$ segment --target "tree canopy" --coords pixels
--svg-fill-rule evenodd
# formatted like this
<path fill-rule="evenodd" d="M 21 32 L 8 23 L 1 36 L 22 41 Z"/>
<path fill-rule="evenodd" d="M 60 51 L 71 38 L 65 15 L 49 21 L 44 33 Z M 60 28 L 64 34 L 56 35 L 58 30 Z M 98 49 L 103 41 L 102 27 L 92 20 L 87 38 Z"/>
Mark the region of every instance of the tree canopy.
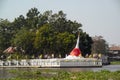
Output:
<path fill-rule="evenodd" d="M 57 13 L 52 13 L 52 11 L 45 11 L 44 13 L 40 13 L 37 8 L 31 8 L 26 14 L 26 16 L 20 15 L 19 17 L 15 18 L 13 22 L 11 22 L 6 19 L 7 20 L 0 19 L 0 48 L 1 54 L 7 47 L 12 46 L 19 47 L 25 50 L 25 54 L 28 55 L 32 56 L 33 55 L 38 56 L 42 54 L 52 55 L 53 53 L 57 58 L 60 54 L 63 57 L 65 57 L 65 55 L 70 53 L 71 50 L 75 47 L 77 36 L 77 34 L 72 33 L 75 32 L 80 28 L 82 27 L 82 24 L 75 21 L 68 20 L 65 13 L 62 12 L 64 11 L 60 11 Z M 84 56 L 91 53 L 91 48 L 92 40 L 90 36 L 85 32 L 81 31 L 80 34 L 80 45 L 79 43 L 82 53 L 83 57 Z"/>
<path fill-rule="evenodd" d="M 105 42 L 105 38 L 104 40 L 102 36 L 96 36 L 92 38 L 94 43 L 92 45 L 92 53 L 97 53 L 97 54 L 101 53 L 102 54 L 106 54 L 108 51 L 108 45 L 106 41 Z"/>

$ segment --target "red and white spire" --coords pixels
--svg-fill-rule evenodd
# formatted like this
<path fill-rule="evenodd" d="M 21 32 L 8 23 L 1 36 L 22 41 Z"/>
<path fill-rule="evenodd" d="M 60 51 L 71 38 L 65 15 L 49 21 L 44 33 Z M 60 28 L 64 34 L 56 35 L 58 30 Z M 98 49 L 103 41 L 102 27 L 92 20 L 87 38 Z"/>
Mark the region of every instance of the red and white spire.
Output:
<path fill-rule="evenodd" d="M 71 56 L 79 56 L 81 54 L 81 50 L 79 48 L 79 33 L 78 35 L 77 42 L 75 47 L 70 53 Z"/>

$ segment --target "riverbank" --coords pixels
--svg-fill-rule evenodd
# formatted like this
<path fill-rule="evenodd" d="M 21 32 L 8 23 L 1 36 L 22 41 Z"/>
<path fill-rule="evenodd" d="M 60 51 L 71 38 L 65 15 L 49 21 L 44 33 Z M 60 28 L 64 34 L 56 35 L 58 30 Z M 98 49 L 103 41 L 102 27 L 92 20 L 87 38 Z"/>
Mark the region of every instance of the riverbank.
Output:
<path fill-rule="evenodd" d="M 0 80 L 120 80 L 120 65 L 107 65 L 105 66 L 104 66 L 100 68 L 0 68 Z"/>
<path fill-rule="evenodd" d="M 5 79 L 0 79 L 1 80 L 120 80 L 120 71 L 116 71 L 112 72 L 108 70 L 101 70 L 96 72 L 92 71 L 84 71 L 74 72 L 62 70 L 59 70 L 55 69 L 57 70 L 48 69 L 32 70 L 27 71 L 23 70 L 18 70 L 14 69 L 16 70 L 9 70 L 8 72 L 12 74 L 10 75 L 15 75 L 11 78 Z"/>
<path fill-rule="evenodd" d="M 113 61 L 109 63 L 112 65 L 120 65 L 120 61 Z"/>

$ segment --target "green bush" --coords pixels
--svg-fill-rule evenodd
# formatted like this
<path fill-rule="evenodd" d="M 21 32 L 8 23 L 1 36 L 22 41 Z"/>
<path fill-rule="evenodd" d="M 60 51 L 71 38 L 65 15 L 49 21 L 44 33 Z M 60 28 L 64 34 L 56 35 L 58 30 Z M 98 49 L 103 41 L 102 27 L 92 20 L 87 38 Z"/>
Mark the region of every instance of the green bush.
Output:
<path fill-rule="evenodd" d="M 44 69 L 43 69 L 39 69 L 41 70 L 31 70 L 27 71 L 26 69 L 26 71 L 12 70 L 8 71 L 12 74 L 16 74 L 17 76 L 6 80 L 120 80 L 120 71 L 111 72 L 111 71 L 106 70 L 96 71 L 98 72 L 91 71 L 87 71 L 73 72 L 61 70 Z M 56 74 L 51 74 L 54 73 Z M 4 80 L 3 78 L 2 80 Z"/>

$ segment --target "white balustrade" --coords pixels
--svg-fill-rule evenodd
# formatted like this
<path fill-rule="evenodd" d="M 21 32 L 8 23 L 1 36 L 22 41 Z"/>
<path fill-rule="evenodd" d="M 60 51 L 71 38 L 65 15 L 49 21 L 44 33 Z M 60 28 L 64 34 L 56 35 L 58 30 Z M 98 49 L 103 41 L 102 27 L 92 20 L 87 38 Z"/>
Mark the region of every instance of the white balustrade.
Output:
<path fill-rule="evenodd" d="M 74 67 L 81 66 L 102 66 L 102 60 L 95 59 L 89 58 L 85 58 L 81 59 L 33 59 L 27 60 L 25 59 L 21 60 L 17 61 L 19 60 L 15 60 L 9 61 L 11 60 L 5 61 L 0 61 L 0 66 L 23 66 L 21 67 L 28 66 L 32 66 L 47 67 L 72 67 L 76 66 Z"/>

